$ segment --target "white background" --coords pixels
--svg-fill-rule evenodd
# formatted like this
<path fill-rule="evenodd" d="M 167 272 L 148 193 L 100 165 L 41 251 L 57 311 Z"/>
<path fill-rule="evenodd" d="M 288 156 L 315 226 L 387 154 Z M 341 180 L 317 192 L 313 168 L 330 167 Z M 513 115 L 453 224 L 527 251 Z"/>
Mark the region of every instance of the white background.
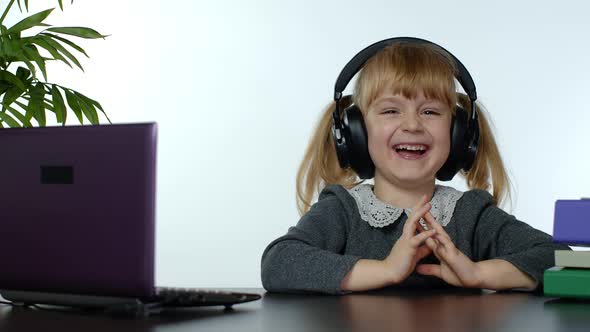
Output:
<path fill-rule="evenodd" d="M 174 286 L 217 287 L 260 287 L 260 257 L 265 246 L 299 220 L 295 205 L 295 172 L 321 109 L 331 100 L 335 78 L 346 62 L 358 51 L 374 41 L 396 36 L 416 36 L 439 43 L 457 56 L 467 67 L 476 81 L 480 100 L 491 114 L 498 142 L 514 185 L 513 205 L 504 208 L 537 228 L 552 234 L 554 200 L 590 196 L 589 160 L 586 143 L 590 141 L 588 94 L 590 90 L 589 43 L 590 7 L 585 1 L 395 1 L 389 0 L 337 1 L 300 0 L 296 1 L 163 1 L 145 0 L 75 1 L 73 5 L 65 0 L 65 11 L 55 10 L 46 22 L 60 26 L 88 26 L 110 36 L 104 40 L 80 41 L 92 58 L 83 60 L 84 73 L 60 64 L 49 67 L 49 81 L 69 86 L 101 102 L 113 123 L 157 121 L 159 126 L 157 221 L 157 283 Z M 30 13 L 57 6 L 57 0 L 32 0 Z M 5 23 L 10 26 L 23 17 L 14 9 Z M 459 179 L 450 183 L 463 191 L 466 185 Z M 69 124 L 76 124 L 75 117 L 70 113 Z"/>

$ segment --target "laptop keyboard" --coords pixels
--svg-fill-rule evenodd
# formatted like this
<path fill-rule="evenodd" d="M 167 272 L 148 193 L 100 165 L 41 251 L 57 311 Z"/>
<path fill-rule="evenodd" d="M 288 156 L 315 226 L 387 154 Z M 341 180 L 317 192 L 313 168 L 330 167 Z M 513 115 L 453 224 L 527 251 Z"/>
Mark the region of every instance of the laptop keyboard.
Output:
<path fill-rule="evenodd" d="M 252 301 L 259 299 L 261 296 L 258 294 L 254 294 L 216 290 L 207 290 L 191 288 L 161 287 L 156 287 L 156 293 L 155 300 L 166 306 L 178 307 L 191 306 L 214 306 L 219 305 L 230 306 L 234 304 Z"/>

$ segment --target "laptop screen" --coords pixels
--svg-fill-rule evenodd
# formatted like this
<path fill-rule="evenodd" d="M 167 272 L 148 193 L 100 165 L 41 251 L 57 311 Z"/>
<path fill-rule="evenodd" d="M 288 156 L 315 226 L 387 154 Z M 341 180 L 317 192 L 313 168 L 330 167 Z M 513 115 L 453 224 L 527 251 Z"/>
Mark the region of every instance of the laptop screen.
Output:
<path fill-rule="evenodd" d="M 88 126 L 0 129 L 0 204 L 1 264 L 0 289 L 115 296 L 144 297 L 152 295 L 154 287 L 155 194 L 157 125 L 152 123 Z"/>

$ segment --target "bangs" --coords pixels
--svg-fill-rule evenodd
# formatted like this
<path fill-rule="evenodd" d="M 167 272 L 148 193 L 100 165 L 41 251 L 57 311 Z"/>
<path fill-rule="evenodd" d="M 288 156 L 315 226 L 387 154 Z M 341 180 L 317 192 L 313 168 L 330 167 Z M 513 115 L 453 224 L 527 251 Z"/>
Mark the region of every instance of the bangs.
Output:
<path fill-rule="evenodd" d="M 455 65 L 453 60 L 447 55 L 433 46 L 426 44 L 411 44 L 401 42 L 387 47 L 371 58 L 360 71 L 354 94 L 354 101 L 362 110 L 366 111 L 374 100 L 383 92 L 390 92 L 394 94 L 399 94 L 409 99 L 414 99 L 421 91 L 427 99 L 435 99 L 443 102 L 448 105 L 450 109 L 454 110 L 457 100 L 455 82 Z"/>

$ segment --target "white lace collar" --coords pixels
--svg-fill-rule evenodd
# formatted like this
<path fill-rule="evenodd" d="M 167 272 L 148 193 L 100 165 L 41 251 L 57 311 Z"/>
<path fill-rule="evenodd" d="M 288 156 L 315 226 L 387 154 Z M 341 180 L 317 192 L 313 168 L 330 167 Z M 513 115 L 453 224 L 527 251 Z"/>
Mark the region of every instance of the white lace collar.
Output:
<path fill-rule="evenodd" d="M 410 208 L 404 209 L 398 208 L 387 204 L 379 200 L 373 192 L 373 186 L 370 184 L 359 184 L 348 191 L 355 200 L 359 210 L 361 218 L 369 223 L 373 227 L 381 228 L 389 225 L 395 222 L 400 216 L 403 211 L 408 216 L 412 213 Z M 434 217 L 441 225 L 446 226 L 450 221 L 454 211 L 457 202 L 464 193 L 448 186 L 436 185 L 433 197 L 430 202 L 432 205 L 431 212 Z"/>

